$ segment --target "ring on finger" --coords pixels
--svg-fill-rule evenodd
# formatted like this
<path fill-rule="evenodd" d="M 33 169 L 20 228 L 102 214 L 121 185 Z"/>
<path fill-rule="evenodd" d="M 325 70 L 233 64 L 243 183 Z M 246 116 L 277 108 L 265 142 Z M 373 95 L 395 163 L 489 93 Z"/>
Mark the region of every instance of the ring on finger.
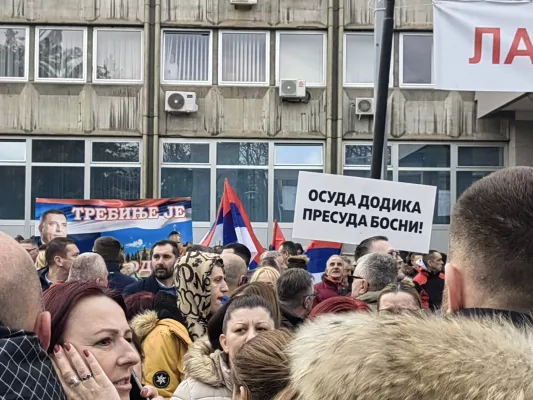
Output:
<path fill-rule="evenodd" d="M 93 375 L 90 374 L 86 375 L 82 377 L 81 378 L 82 381 L 87 381 L 91 379 L 93 377 L 91 376 Z"/>
<path fill-rule="evenodd" d="M 69 380 L 68 384 L 72 387 L 76 387 L 82 383 L 82 381 L 76 376 L 72 376 Z"/>

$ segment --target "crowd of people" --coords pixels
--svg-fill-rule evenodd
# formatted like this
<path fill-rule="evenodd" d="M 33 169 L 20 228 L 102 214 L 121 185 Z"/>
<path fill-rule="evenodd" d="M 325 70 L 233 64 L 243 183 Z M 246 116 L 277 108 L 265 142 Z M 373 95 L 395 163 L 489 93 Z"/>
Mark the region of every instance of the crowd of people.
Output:
<path fill-rule="evenodd" d="M 308 259 L 299 245 L 288 240 L 275 249 L 263 252 L 258 268 L 250 269 L 252 254 L 244 244 L 233 243 L 217 248 L 181 243 L 181 235 L 174 232 L 151 247 L 151 276 L 140 280 L 122 256 L 122 243 L 110 236 L 97 238 L 92 251 L 81 254 L 75 242 L 67 237 L 64 214 L 51 210 L 41 216 L 42 247 L 32 239 L 13 239 L 0 232 L 0 350 L 0 399 L 62 399 L 278 400 L 413 399 L 430 400 L 533 399 L 533 386 L 528 379 L 533 363 L 533 248 L 529 247 L 533 222 L 533 168 L 515 167 L 496 172 L 472 185 L 457 201 L 450 223 L 449 256 L 433 249 L 425 255 L 400 251 L 384 236 L 374 236 L 359 243 L 351 259 L 339 254 L 328 258 L 321 281 L 316 282 L 307 270 Z"/>

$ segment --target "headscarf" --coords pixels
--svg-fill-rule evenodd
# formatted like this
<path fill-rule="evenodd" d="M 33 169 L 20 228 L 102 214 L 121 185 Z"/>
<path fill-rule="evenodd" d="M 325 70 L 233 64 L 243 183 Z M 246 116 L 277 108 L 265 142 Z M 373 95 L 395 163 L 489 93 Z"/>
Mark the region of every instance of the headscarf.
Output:
<path fill-rule="evenodd" d="M 177 304 L 179 309 L 185 317 L 190 336 L 193 341 L 201 337 L 207 333 L 208 317 L 210 313 L 211 299 L 211 275 L 213 268 L 217 266 L 223 268 L 223 264 L 222 260 L 218 254 L 198 252 L 193 251 L 188 253 L 179 260 L 175 270 L 175 274 L 174 281 L 177 294 Z"/>

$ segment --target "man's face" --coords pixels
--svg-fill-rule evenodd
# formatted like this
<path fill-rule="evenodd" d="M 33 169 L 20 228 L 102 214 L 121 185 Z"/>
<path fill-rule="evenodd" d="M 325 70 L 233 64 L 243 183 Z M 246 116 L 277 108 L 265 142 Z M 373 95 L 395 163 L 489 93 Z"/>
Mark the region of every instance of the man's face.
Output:
<path fill-rule="evenodd" d="M 173 247 L 168 244 L 160 246 L 156 246 L 153 251 L 151 262 L 154 273 L 157 279 L 168 279 L 173 276 L 174 268 L 176 261 L 176 257 L 173 252 Z"/>
<path fill-rule="evenodd" d="M 289 257 L 289 253 L 284 249 L 282 245 L 281 244 L 277 252 L 281 253 L 285 262 L 285 264 Z"/>
<path fill-rule="evenodd" d="M 80 253 L 78 247 L 74 244 L 68 244 L 65 249 L 65 257 L 59 257 L 60 266 L 64 269 L 64 270 L 69 271 L 72 266 L 73 263 Z"/>
<path fill-rule="evenodd" d="M 442 272 L 443 268 L 443 259 L 441 254 L 437 252 L 434 252 L 430 257 L 430 259 L 427 266 L 428 270 L 433 273 Z"/>
<path fill-rule="evenodd" d="M 20 245 L 28 252 L 34 263 L 35 262 L 39 252 L 39 248 L 35 245 L 33 245 L 29 243 L 25 243 Z"/>
<path fill-rule="evenodd" d="M 339 257 L 332 257 L 328 262 L 327 268 L 326 271 L 327 276 L 336 281 L 341 281 L 344 277 L 344 261 Z"/>
<path fill-rule="evenodd" d="M 44 244 L 48 243 L 55 238 L 60 237 L 67 237 L 67 221 L 65 216 L 61 214 L 48 214 L 45 220 L 40 224 L 39 228 L 41 235 L 41 239 Z"/>

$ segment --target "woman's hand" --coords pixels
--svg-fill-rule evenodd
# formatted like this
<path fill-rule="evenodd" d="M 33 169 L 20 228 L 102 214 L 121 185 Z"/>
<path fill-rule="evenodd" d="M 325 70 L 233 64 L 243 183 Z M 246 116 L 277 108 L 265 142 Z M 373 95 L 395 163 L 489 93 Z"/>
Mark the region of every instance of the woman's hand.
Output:
<path fill-rule="evenodd" d="M 160 396 L 159 396 L 157 391 L 154 387 L 150 386 L 144 386 L 141 392 L 141 396 L 148 399 L 157 400 L 164 400 L 164 398 Z"/>
<path fill-rule="evenodd" d="M 98 362 L 88 350 L 84 350 L 83 355 L 80 355 L 75 347 L 67 343 L 64 348 L 56 344 L 52 361 L 68 399 L 69 400 L 120 400 L 120 396 L 112 383 L 101 368 Z"/>

